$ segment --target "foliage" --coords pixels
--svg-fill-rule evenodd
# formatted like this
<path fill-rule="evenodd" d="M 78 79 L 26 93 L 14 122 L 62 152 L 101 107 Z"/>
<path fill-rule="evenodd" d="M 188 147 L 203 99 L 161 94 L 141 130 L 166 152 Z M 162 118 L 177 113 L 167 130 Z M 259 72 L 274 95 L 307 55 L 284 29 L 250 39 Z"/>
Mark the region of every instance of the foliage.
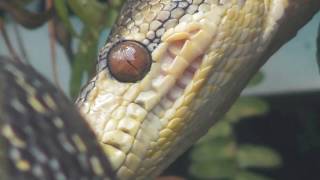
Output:
<path fill-rule="evenodd" d="M 251 169 L 264 168 L 275 168 L 280 166 L 282 162 L 279 154 L 270 148 L 264 146 L 249 144 L 238 144 L 234 132 L 234 125 L 246 117 L 257 116 L 266 113 L 268 110 L 268 105 L 263 100 L 252 97 L 241 97 L 233 106 L 230 111 L 226 114 L 225 118 L 216 124 L 213 128 L 209 130 L 208 134 L 201 139 L 200 140 L 193 149 L 191 153 L 191 159 L 192 161 L 190 169 L 190 173 L 197 179 L 211 179 L 246 180 L 269 180 L 270 178 L 266 177 L 251 170 Z M 251 86 L 259 83 L 263 78 L 262 73 L 258 73 L 252 80 L 250 84 Z"/>
<path fill-rule="evenodd" d="M 73 98 L 77 95 L 84 77 L 90 77 L 95 70 L 94 66 L 96 62 L 100 33 L 104 30 L 112 25 L 124 0 L 110 0 L 106 1 L 98 0 L 17 0 L 6 1 L 0 0 L 0 11 L 5 12 L 5 14 L 10 15 L 16 22 L 29 29 L 34 29 L 42 25 L 46 22 L 53 22 L 54 39 L 61 44 L 69 58 L 69 62 L 71 66 L 72 71 L 70 83 L 70 93 Z M 71 18 L 78 19 L 82 22 L 83 28 L 79 30 L 72 26 Z M 39 8 L 37 10 L 33 11 L 28 10 L 28 7 L 31 3 L 38 4 Z M 75 40 L 79 41 L 77 48 L 74 48 L 72 42 Z M 46 7 L 42 5 L 46 3 Z M 0 16 L 0 21 L 3 21 Z"/>

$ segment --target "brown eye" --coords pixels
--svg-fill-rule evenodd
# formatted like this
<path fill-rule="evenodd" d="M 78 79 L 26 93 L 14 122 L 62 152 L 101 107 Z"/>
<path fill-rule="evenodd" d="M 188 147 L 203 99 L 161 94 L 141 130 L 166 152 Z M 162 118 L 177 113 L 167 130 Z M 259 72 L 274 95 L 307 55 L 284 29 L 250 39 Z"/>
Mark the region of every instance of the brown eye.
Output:
<path fill-rule="evenodd" d="M 131 41 L 122 41 L 114 45 L 110 50 L 107 57 L 109 70 L 112 76 L 119 81 L 124 82 L 135 82 L 142 79 L 150 69 L 151 63 L 151 57 L 147 49 L 141 44 L 135 41 Z"/>

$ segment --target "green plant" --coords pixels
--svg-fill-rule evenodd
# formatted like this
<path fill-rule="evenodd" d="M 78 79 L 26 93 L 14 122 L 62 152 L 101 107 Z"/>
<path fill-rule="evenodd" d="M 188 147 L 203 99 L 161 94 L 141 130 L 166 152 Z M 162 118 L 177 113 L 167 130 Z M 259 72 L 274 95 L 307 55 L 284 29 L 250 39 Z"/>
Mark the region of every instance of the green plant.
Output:
<path fill-rule="evenodd" d="M 57 77 L 57 70 L 55 56 L 55 42 L 58 42 L 64 49 L 68 57 L 69 63 L 71 67 L 70 93 L 71 97 L 75 97 L 78 93 L 82 82 L 85 77 L 90 77 L 95 70 L 96 59 L 98 50 L 98 45 L 101 33 L 112 25 L 124 0 L 109 0 L 107 1 L 99 0 L 22 0 L 0 0 L 0 32 L 6 41 L 6 44 L 12 57 L 17 60 L 29 62 L 25 54 L 22 58 L 17 56 L 16 50 L 12 47 L 10 39 L 7 34 L 5 25 L 9 22 L 5 21 L 7 16 L 11 16 L 15 23 L 17 23 L 28 29 L 35 29 L 48 22 L 49 28 L 51 52 L 51 59 L 53 71 L 53 77 L 57 86 L 59 86 L 59 81 Z M 79 19 L 83 26 L 81 29 L 76 29 L 73 25 L 71 19 Z M 29 4 L 37 5 L 32 11 L 27 8 L 31 5 Z M 73 47 L 74 40 L 78 42 L 76 48 Z M 21 49 L 23 49 L 23 43 L 21 43 Z"/>
<path fill-rule="evenodd" d="M 192 163 L 190 169 L 190 173 L 197 179 L 211 179 L 246 180 L 266 180 L 270 178 L 249 170 L 253 168 L 273 168 L 281 166 L 281 158 L 279 154 L 270 148 L 264 146 L 249 144 L 241 144 L 237 143 L 234 131 L 234 125 L 246 117 L 257 116 L 266 113 L 268 110 L 268 104 L 259 98 L 249 97 L 241 97 L 233 106 L 230 111 L 226 114 L 225 118 L 219 122 L 196 144 L 191 153 L 191 159 Z M 251 86 L 259 83 L 263 78 L 262 73 L 257 74 L 250 84 Z"/>

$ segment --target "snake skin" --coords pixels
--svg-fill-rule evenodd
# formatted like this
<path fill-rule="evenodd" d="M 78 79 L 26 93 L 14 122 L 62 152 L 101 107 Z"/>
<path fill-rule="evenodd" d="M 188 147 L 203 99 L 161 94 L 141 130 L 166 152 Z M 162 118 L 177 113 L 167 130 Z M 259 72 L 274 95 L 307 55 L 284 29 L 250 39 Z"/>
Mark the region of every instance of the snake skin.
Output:
<path fill-rule="evenodd" d="M 259 59 L 271 40 L 278 27 L 288 5 L 288 0 L 158 0 L 129 0 L 124 7 L 116 24 L 107 42 L 100 52 L 97 70 L 97 74 L 83 90 L 76 102 L 97 136 L 117 173 L 118 179 L 149 179 L 156 176 L 209 129 L 224 113 L 238 96 L 248 80 L 258 68 L 261 63 Z M 124 40 L 131 40 L 138 41 L 145 45 L 151 54 L 153 62 L 149 73 L 140 81 L 136 83 L 120 83 L 111 76 L 107 66 L 107 54 L 114 44 Z"/>
<path fill-rule="evenodd" d="M 17 63 L 0 56 L 0 128 L 1 132 L 0 139 L 0 145 L 1 149 L 0 158 L 0 179 L 11 180 L 18 180 L 23 179 L 30 180 L 35 179 L 48 180 L 52 179 L 63 180 L 71 180 L 88 179 L 102 180 L 113 179 L 113 172 L 93 133 L 78 112 L 64 95 L 42 77 L 31 67 Z"/>
<path fill-rule="evenodd" d="M 128 0 L 104 47 L 100 51 L 96 75 L 83 89 L 76 103 L 84 117 L 77 112 L 63 95 L 30 67 L 10 61 L 0 56 L 0 143 L 1 148 L 0 159 L 0 178 L 5 179 L 127 179 L 152 179 L 161 173 L 165 168 L 198 139 L 223 115 L 238 96 L 249 80 L 264 62 L 283 44 L 291 38 L 320 8 L 320 2 L 316 0 Z M 145 45 L 152 57 L 153 62 L 150 71 L 141 81 L 134 83 L 122 83 L 117 81 L 110 75 L 107 65 L 107 55 L 111 47 L 122 40 L 131 40 L 138 41 Z M 116 176 L 114 177 L 105 155 L 107 155 Z"/>

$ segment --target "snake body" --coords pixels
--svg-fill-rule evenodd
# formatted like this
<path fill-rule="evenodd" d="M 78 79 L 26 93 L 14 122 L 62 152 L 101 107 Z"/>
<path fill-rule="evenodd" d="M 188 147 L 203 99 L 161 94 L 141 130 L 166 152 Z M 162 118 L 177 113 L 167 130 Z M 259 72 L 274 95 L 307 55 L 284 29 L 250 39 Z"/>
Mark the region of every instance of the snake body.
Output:
<path fill-rule="evenodd" d="M 0 158 L 0 179 L 7 180 L 28 179 L 26 180 L 39 179 L 43 180 L 50 179 L 64 180 L 69 179 L 112 179 L 113 172 L 93 133 L 80 115 L 64 95 L 40 75 L 31 67 L 15 63 L 0 56 L 0 114 L 0 125 L 1 129 L 0 144 L 1 149 Z M 75 123 L 75 119 L 80 121 Z"/>
<path fill-rule="evenodd" d="M 85 121 L 74 111 L 66 112 L 70 105 L 54 88 L 29 69 L 17 64 L 1 62 L 1 90 L 10 94 L 0 96 L 1 110 L 4 116 L 1 120 L 2 135 L 7 156 L 1 156 L 1 163 L 8 162 L 8 173 L 4 170 L 5 175 L 15 174 L 19 177 L 25 174 L 46 180 L 42 177 L 54 177 L 51 179 L 79 179 L 83 177 L 89 179 L 111 177 L 106 158 L 102 156 L 102 151 L 106 154 L 118 179 L 152 179 L 161 173 L 165 168 L 198 139 L 223 115 L 238 96 L 248 81 L 272 52 L 266 54 L 284 21 L 288 19 L 287 9 L 302 2 L 298 0 L 128 0 L 124 6 L 107 42 L 99 54 L 96 76 L 83 88 L 76 103 Z M 124 41 L 133 41 L 141 43 L 147 50 L 152 59 L 150 70 L 139 82 L 121 82 L 112 76 L 108 64 L 108 54 L 114 45 Z M 12 119 L 31 120 L 34 116 L 27 117 L 27 113 L 44 116 L 45 122 L 42 128 L 41 119 L 16 127 Z M 42 156 L 32 151 L 42 152 L 47 159 L 41 161 Z M 34 82 L 29 79 L 41 79 Z M 11 88 L 19 90 L 9 92 Z M 15 109 L 14 114 L 11 109 Z"/>

